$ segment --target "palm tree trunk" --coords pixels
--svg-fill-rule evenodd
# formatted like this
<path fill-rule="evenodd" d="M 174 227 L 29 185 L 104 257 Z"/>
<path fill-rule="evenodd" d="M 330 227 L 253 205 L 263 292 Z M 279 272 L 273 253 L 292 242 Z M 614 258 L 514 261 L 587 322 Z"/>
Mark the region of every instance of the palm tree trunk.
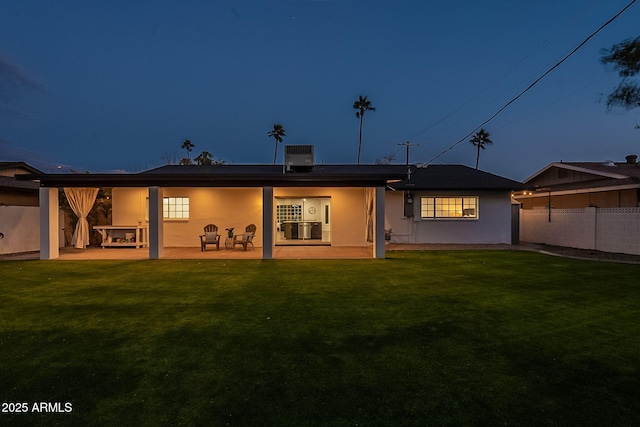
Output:
<path fill-rule="evenodd" d="M 357 163 L 359 166 L 360 162 L 360 157 L 361 149 L 362 137 L 363 117 L 362 113 L 360 116 L 359 139 L 359 142 L 357 159 Z"/>
<path fill-rule="evenodd" d="M 274 158 L 273 164 L 275 165 L 276 164 L 277 154 L 278 142 L 276 141 L 275 143 Z"/>
<path fill-rule="evenodd" d="M 477 147 L 477 153 L 476 164 L 475 168 L 477 171 L 479 162 L 480 148 L 481 148 L 479 144 Z"/>

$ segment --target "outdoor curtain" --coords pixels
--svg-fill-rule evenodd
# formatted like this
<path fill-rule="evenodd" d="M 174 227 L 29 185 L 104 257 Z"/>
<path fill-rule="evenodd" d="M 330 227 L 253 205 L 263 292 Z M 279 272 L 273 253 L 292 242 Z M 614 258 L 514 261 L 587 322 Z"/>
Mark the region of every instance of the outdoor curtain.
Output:
<path fill-rule="evenodd" d="M 366 221 L 366 242 L 374 242 L 373 208 L 374 210 L 374 188 L 365 188 L 365 199 Z"/>
<path fill-rule="evenodd" d="M 72 245 L 76 248 L 80 248 L 84 249 L 89 243 L 89 233 L 90 231 L 87 216 L 93 206 L 98 192 L 98 188 L 64 188 L 65 194 L 71 208 L 78 218 L 78 220 L 72 238 Z"/>

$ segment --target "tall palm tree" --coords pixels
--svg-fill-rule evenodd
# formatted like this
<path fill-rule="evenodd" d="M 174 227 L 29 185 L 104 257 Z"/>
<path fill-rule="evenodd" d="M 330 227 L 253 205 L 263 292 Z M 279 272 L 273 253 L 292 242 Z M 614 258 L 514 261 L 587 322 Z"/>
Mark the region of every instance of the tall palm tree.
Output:
<path fill-rule="evenodd" d="M 481 149 L 485 149 L 485 145 L 492 144 L 492 140 L 490 138 L 490 134 L 482 127 L 473 137 L 470 141 L 477 149 L 476 165 L 475 168 L 478 169 L 479 159 Z"/>
<path fill-rule="evenodd" d="M 360 95 L 358 99 L 354 102 L 353 107 L 356 111 L 356 117 L 360 119 L 359 134 L 359 142 L 357 160 L 357 164 L 360 164 L 360 159 L 362 140 L 362 133 L 363 121 L 364 115 L 366 111 L 375 111 L 375 109 L 372 105 L 371 101 L 367 100 L 367 96 Z"/>
<path fill-rule="evenodd" d="M 268 136 L 274 138 L 275 142 L 274 159 L 273 163 L 276 164 L 277 153 L 278 143 L 281 143 L 286 135 L 285 130 L 282 124 L 276 123 L 275 123 L 272 130 L 268 132 Z"/>
<path fill-rule="evenodd" d="M 190 157 L 190 153 L 195 146 L 189 139 L 186 139 L 182 144 L 181 148 L 184 149 L 186 149 L 187 153 L 187 163 L 190 164 L 191 162 Z"/>

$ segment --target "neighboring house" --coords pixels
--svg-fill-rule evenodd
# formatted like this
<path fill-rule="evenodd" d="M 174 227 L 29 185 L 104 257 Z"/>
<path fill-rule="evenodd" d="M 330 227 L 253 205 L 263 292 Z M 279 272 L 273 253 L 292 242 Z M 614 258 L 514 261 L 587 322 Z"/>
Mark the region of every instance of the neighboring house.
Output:
<path fill-rule="evenodd" d="M 43 172 L 23 162 L 0 162 L 0 206 L 38 206 L 38 192 L 39 184 L 31 181 L 19 181 L 14 177 L 19 174 L 38 174 Z"/>
<path fill-rule="evenodd" d="M 602 162 L 553 162 L 524 181 L 527 191 L 517 195 L 517 200 L 521 202 L 523 209 L 546 208 L 550 206 L 557 209 L 563 209 L 591 207 L 607 208 L 636 207 L 640 206 L 640 165 L 637 161 L 637 155 L 628 155 L 625 162 L 606 161 Z"/>
<path fill-rule="evenodd" d="M 558 162 L 552 163 L 525 180 L 526 190 L 516 194 L 515 198 L 522 204 L 521 217 L 521 240 L 530 242 L 622 253 L 640 254 L 640 166 L 635 155 L 628 155 L 625 162 Z"/>
<path fill-rule="evenodd" d="M 273 247 L 280 245 L 371 246 L 372 257 L 383 258 L 385 251 L 384 205 L 386 185 L 407 177 L 407 167 L 399 165 L 314 165 L 312 146 L 285 146 L 285 165 L 247 165 L 165 166 L 137 174 L 35 174 L 21 178 L 40 181 L 40 206 L 44 229 L 41 234 L 41 259 L 58 258 L 57 208 L 59 188 L 75 188 L 88 194 L 100 187 L 112 189 L 112 225 L 144 230 L 136 242 L 148 244 L 150 259 L 162 258 L 164 247 L 199 247 L 203 227 L 210 223 L 217 225 L 223 237 L 227 227 L 241 233 L 249 223 L 257 225 L 254 246 L 261 249 L 263 258 L 273 258 Z"/>
<path fill-rule="evenodd" d="M 42 173 L 24 162 L 0 162 L 0 254 L 7 254 L 39 250 L 39 210 L 38 206 L 39 200 L 38 183 L 29 181 L 19 181 L 14 177 L 19 174 L 27 174 Z"/>
<path fill-rule="evenodd" d="M 522 184 L 516 181 L 462 165 L 420 165 L 411 167 L 409 179 L 388 185 L 386 211 L 388 233 L 392 243 L 448 243 L 471 244 L 506 244 L 517 243 L 518 226 L 512 234 L 512 192 L 522 190 Z"/>

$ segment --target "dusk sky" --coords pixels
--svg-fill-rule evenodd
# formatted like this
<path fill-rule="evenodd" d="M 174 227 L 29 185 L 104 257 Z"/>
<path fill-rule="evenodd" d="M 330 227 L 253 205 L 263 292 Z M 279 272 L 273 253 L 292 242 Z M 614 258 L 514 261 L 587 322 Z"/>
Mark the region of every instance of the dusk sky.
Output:
<path fill-rule="evenodd" d="M 316 163 L 356 163 L 359 121 L 352 106 L 358 95 L 367 95 L 377 111 L 365 113 L 362 160 L 369 164 L 388 155 L 395 155 L 394 163 L 405 163 L 405 149 L 397 143 L 411 142 L 411 163 L 462 164 L 475 167 L 475 148 L 466 139 L 444 154 L 440 154 L 470 133 L 623 8 L 631 0 L 445 1 L 268 0 L 156 1 L 4 0 L 0 17 L 0 161 L 24 161 L 44 171 L 55 172 L 57 164 L 80 171 L 138 171 L 161 165 L 168 156 L 184 157 L 181 142 L 189 138 L 195 145 L 192 157 L 205 150 L 230 163 L 273 163 L 274 141 L 266 135 L 276 122 L 283 124 L 287 134 L 283 144 L 314 144 Z M 601 50 L 640 34 L 640 6 L 636 4 L 590 40 L 585 46 L 485 126 L 494 143 L 481 153 L 480 169 L 521 181 L 553 161 L 623 161 L 627 154 L 640 154 L 640 109 L 606 111 L 606 97 L 620 81 L 614 70 L 600 63 Z"/>

